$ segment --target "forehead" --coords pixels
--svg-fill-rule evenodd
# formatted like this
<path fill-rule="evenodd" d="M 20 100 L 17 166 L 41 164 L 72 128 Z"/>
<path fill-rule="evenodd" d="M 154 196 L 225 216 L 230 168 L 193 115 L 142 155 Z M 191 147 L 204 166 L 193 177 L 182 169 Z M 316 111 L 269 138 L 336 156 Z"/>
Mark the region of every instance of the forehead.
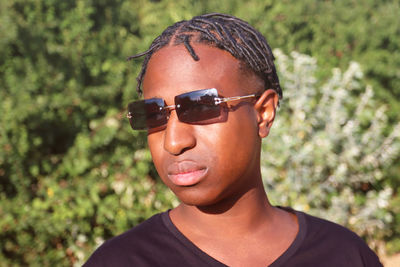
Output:
<path fill-rule="evenodd" d="M 250 84 L 252 79 L 249 74 L 242 71 L 240 67 L 240 61 L 235 58 L 228 52 L 215 47 L 208 46 L 203 44 L 193 44 L 194 49 L 200 60 L 195 61 L 183 45 L 172 46 L 168 46 L 161 49 L 154 54 L 149 61 L 143 83 L 144 98 L 159 97 L 167 97 L 191 91 L 208 88 L 217 88 L 219 92 L 225 96 L 240 94 L 249 90 L 252 85 Z"/>

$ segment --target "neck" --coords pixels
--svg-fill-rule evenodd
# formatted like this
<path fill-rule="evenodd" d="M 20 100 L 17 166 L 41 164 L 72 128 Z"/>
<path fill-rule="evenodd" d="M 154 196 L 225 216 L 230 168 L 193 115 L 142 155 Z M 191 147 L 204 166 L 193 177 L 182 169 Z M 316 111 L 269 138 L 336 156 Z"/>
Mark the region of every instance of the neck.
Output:
<path fill-rule="evenodd" d="M 270 204 L 264 189 L 261 179 L 239 196 L 228 198 L 216 204 L 204 207 L 192 206 L 182 203 L 170 213 L 171 218 L 178 228 L 183 228 L 190 225 L 191 231 L 195 230 L 200 233 L 217 234 L 221 234 L 221 229 L 226 229 L 228 224 L 231 235 L 239 235 L 246 232 L 250 229 L 254 229 L 261 225 L 271 221 L 275 209 Z"/>

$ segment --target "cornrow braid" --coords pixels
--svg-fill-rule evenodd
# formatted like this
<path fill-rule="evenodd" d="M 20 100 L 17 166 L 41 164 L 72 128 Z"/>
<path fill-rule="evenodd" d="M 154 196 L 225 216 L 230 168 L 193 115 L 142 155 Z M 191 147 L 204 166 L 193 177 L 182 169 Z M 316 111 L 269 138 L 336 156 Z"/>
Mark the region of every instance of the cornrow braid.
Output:
<path fill-rule="evenodd" d="M 172 40 L 174 45 L 178 45 L 183 44 L 195 61 L 200 60 L 190 42 L 202 43 L 228 51 L 233 56 L 259 76 L 265 82 L 265 89 L 274 89 L 282 99 L 282 92 L 274 63 L 274 59 L 271 49 L 263 35 L 246 22 L 233 16 L 219 13 L 211 13 L 194 17 L 190 20 L 185 20 L 178 22 L 173 25 L 168 27 L 163 33 L 154 40 L 147 51 L 128 57 L 127 60 L 145 56 L 142 68 L 137 78 L 137 90 L 140 95 L 142 92 L 142 81 L 147 69 L 147 65 L 152 55 L 161 48 L 171 44 Z"/>

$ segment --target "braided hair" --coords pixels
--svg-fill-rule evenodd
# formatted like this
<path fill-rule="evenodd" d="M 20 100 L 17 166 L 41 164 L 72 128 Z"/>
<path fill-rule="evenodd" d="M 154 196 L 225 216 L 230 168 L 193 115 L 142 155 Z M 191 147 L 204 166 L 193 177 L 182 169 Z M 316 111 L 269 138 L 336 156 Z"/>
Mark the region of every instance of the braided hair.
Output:
<path fill-rule="evenodd" d="M 211 13 L 194 17 L 190 20 L 185 20 L 178 22 L 173 25 L 168 27 L 163 33 L 154 40 L 147 51 L 128 57 L 127 60 L 145 56 L 142 68 L 137 78 L 137 90 L 140 95 L 142 92 L 142 81 L 147 69 L 147 65 L 153 53 L 173 42 L 173 45 L 183 44 L 195 61 L 200 59 L 189 42 L 195 42 L 217 47 L 227 51 L 244 64 L 245 67 L 249 68 L 265 82 L 265 89 L 272 89 L 276 91 L 281 99 L 282 97 L 282 91 L 279 82 L 274 63 L 274 58 L 271 49 L 266 40 L 261 34 L 246 22 L 233 16 L 219 13 Z"/>

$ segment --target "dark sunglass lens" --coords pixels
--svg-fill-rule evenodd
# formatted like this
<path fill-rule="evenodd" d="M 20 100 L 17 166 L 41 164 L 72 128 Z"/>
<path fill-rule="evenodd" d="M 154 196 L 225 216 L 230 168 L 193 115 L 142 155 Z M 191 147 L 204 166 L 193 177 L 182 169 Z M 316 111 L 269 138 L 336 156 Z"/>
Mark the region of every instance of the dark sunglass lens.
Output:
<path fill-rule="evenodd" d="M 175 97 L 175 103 L 177 106 L 177 113 L 180 121 L 188 123 L 200 123 L 210 119 L 216 118 L 221 115 L 221 110 L 219 105 L 215 105 L 215 99 L 218 95 L 217 90 L 215 89 L 205 89 L 191 92 L 180 95 Z"/>
<path fill-rule="evenodd" d="M 166 111 L 162 108 L 164 107 L 164 103 L 163 99 L 157 98 L 152 99 L 144 100 L 133 102 L 128 105 L 128 110 L 130 113 L 131 117 L 129 120 L 131 125 L 133 129 L 138 130 L 148 129 L 158 127 L 163 125 L 167 123 L 167 116 Z"/>

